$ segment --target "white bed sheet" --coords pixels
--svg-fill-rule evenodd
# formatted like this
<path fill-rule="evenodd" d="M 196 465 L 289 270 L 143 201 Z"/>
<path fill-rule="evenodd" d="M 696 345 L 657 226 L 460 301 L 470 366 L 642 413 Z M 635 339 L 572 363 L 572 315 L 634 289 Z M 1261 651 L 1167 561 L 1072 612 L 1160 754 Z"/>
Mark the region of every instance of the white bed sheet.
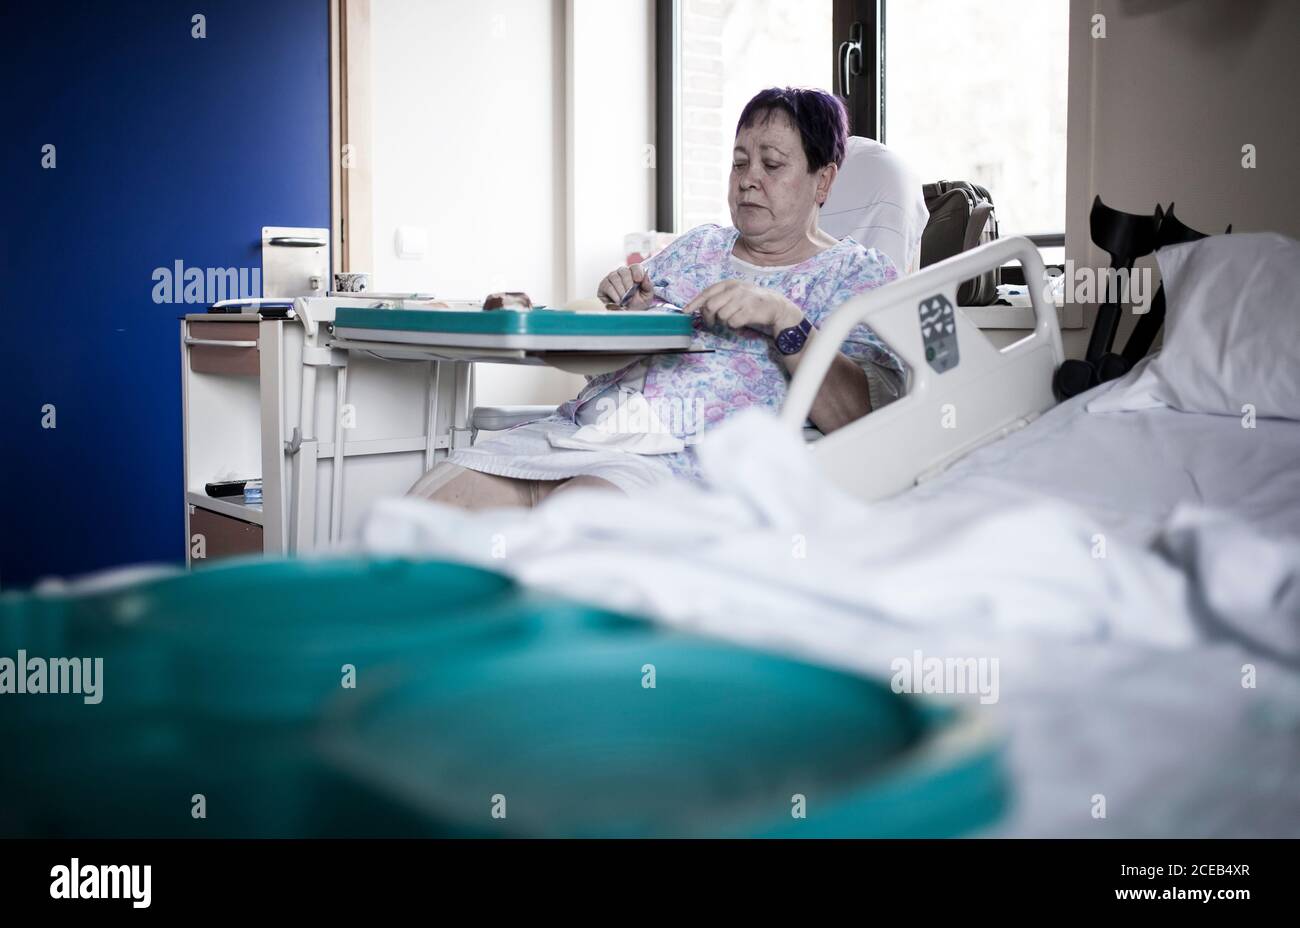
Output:
<path fill-rule="evenodd" d="M 1114 642 L 1035 648 L 1035 668 L 1007 706 L 1010 757 L 1020 783 L 1018 805 L 999 833 L 1030 836 L 1299 836 L 1300 827 L 1300 646 L 1300 598 L 1290 594 L 1268 610 L 1246 611 L 1229 621 L 1197 617 L 1199 641 L 1183 650 L 1150 649 Z M 1144 545 L 1159 544 L 1180 511 L 1207 509 L 1232 519 L 1232 529 L 1207 520 L 1202 533 L 1223 549 L 1201 569 L 1205 596 L 1241 603 L 1255 583 L 1277 595 L 1277 586 L 1260 580 L 1278 549 L 1262 539 L 1233 534 L 1244 526 L 1284 543 L 1300 536 L 1300 421 L 1258 418 L 1250 429 L 1237 417 L 1188 414 L 1165 408 L 1100 414 L 1085 413 L 1086 403 L 1118 386 L 1113 382 L 1058 406 L 1024 431 L 969 455 L 946 473 L 889 505 L 979 493 L 1004 502 L 1034 495 L 1072 503 L 1095 519 L 1098 530 Z M 1108 799 L 1106 820 L 1097 819 L 1079 801 L 1090 788 Z M 1242 687 L 1244 666 L 1256 667 L 1256 689 Z"/>
<path fill-rule="evenodd" d="M 1000 668 L 999 701 L 983 707 L 976 696 L 956 697 L 993 716 L 1005 732 L 1015 805 L 996 833 L 1013 835 L 1148 836 L 1300 835 L 1300 473 L 1300 423 L 1261 419 L 1252 432 L 1233 419 L 1156 410 L 1100 416 L 1084 413 L 1089 394 L 1056 408 L 1030 427 L 971 455 L 929 483 L 869 507 L 818 481 L 806 452 L 765 417 L 748 416 L 712 433 L 700 449 L 705 471 L 725 476 L 725 487 L 709 492 L 677 485 L 626 498 L 564 494 L 536 510 L 465 513 L 421 501 L 391 500 L 379 504 L 364 523 L 360 545 L 370 552 L 449 556 L 505 570 L 531 585 L 648 615 L 670 625 L 888 678 L 893 659 L 913 655 L 996 658 Z M 1255 667 L 1255 687 L 1241 686 L 1246 665 Z M 1105 535 L 1105 557 L 1095 557 L 1097 535 Z M 1105 797 L 1106 817 L 1096 818 L 1097 797 Z"/>
<path fill-rule="evenodd" d="M 1241 418 L 1184 413 L 1165 408 L 1089 415 L 1083 407 L 1123 382 L 1117 380 L 1056 406 L 1029 427 L 966 457 L 942 475 L 897 499 L 901 503 L 950 492 L 957 481 L 963 494 L 987 491 L 1000 498 L 1022 500 L 1036 495 L 1073 504 L 1094 516 L 1100 526 L 1144 543 L 1154 538 L 1178 506 L 1196 505 L 1229 513 L 1269 535 L 1300 535 L 1300 421 L 1257 418 L 1254 428 L 1244 428 Z"/>

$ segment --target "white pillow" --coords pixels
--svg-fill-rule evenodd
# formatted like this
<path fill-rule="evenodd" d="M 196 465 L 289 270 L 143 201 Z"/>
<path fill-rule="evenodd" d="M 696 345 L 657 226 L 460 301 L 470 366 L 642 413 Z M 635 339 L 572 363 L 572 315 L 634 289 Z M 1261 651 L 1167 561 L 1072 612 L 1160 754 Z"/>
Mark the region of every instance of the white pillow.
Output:
<path fill-rule="evenodd" d="M 1162 249 L 1156 254 L 1166 295 L 1166 333 L 1162 351 L 1147 363 L 1138 366 L 1107 392 L 1088 403 L 1088 412 L 1106 412 L 1167 406 L 1181 411 L 1241 416 L 1251 409 L 1256 416 L 1300 419 L 1300 242 L 1272 232 L 1215 236 Z"/>
<path fill-rule="evenodd" d="M 922 233 L 929 218 L 921 184 L 898 155 L 877 141 L 860 137 L 851 137 L 847 140 L 844 160 L 820 213 L 819 226 L 839 240 L 849 235 L 866 248 L 874 248 L 889 256 L 901 276 L 919 268 Z"/>

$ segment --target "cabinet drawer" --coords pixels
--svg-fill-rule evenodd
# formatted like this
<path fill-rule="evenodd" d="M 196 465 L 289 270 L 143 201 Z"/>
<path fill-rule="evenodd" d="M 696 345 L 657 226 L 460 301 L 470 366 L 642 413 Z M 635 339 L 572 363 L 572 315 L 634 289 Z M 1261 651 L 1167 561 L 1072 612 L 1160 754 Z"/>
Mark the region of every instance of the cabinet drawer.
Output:
<path fill-rule="evenodd" d="M 262 526 L 237 519 L 205 509 L 200 506 L 190 505 L 190 538 L 186 541 L 190 551 L 194 551 L 194 535 L 203 535 L 206 560 L 242 555 L 263 553 L 263 531 Z M 194 564 L 199 567 L 203 560 L 193 559 Z"/>
<path fill-rule="evenodd" d="M 249 375 L 255 376 L 259 373 L 258 322 L 216 322 L 192 321 L 187 323 L 186 341 L 191 371 L 198 373 Z"/>

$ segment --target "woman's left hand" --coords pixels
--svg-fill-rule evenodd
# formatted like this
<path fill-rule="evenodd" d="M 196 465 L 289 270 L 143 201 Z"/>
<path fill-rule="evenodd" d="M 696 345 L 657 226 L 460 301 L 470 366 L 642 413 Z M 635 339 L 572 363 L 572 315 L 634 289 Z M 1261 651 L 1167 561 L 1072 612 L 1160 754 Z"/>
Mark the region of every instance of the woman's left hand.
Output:
<path fill-rule="evenodd" d="M 725 280 L 708 287 L 697 295 L 683 310 L 688 314 L 698 311 L 703 321 L 708 327 L 720 322 L 734 329 L 750 327 L 771 335 L 798 324 L 803 318 L 803 311 L 780 292 L 737 280 Z"/>

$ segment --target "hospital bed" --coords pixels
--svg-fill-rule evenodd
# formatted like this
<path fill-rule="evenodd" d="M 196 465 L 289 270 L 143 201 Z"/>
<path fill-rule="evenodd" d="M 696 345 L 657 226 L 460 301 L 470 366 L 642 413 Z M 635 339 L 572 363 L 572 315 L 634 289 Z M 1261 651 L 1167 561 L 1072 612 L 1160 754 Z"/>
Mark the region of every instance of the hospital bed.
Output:
<path fill-rule="evenodd" d="M 1030 280 L 1039 276 L 1036 255 L 1011 241 L 997 243 L 843 304 L 794 379 L 779 419 L 729 422 L 700 447 L 708 488 L 678 485 L 636 498 L 571 494 L 538 510 L 464 514 L 413 501 L 381 502 L 363 527 L 362 550 L 498 566 L 531 588 L 643 614 L 668 627 L 885 679 L 913 654 L 997 662 L 1004 676 L 999 700 L 975 711 L 995 718 L 1005 737 L 1013 807 L 988 833 L 1022 837 L 1300 836 L 1300 434 L 1295 419 L 1262 419 L 1246 430 L 1237 417 L 1153 408 L 1119 414 L 1091 414 L 1086 404 L 1125 384 L 1114 380 L 1058 405 L 1049 386 L 1061 352 L 1050 314 L 1036 303 L 1036 330 L 1020 343 L 995 352 L 954 313 L 950 333 L 941 298 L 983 263 L 1019 256 Z M 911 374 L 908 396 L 809 446 L 797 434 L 840 338 L 860 321 L 869 325 L 906 360 Z M 510 554 L 497 561 L 487 538 Z M 952 696 L 971 707 L 973 693 Z"/>
<path fill-rule="evenodd" d="M 585 758 L 624 757 L 630 717 L 666 738 L 689 730 L 699 757 L 724 757 L 730 718 L 772 718 L 759 766 L 720 773 L 724 792 L 767 770 L 799 771 L 806 747 L 780 748 L 832 705 L 782 715 L 778 682 L 804 673 L 754 656 L 771 655 L 877 682 L 889 680 L 897 660 L 925 654 L 999 663 L 1004 685 L 987 706 L 978 693 L 950 694 L 958 723 L 914 744 L 942 750 L 899 754 L 902 781 L 858 780 L 865 819 L 817 820 L 827 833 L 982 833 L 1055 836 L 1294 835 L 1300 832 L 1300 677 L 1294 617 L 1268 613 L 1267 604 L 1288 601 L 1287 558 L 1300 562 L 1300 533 L 1300 422 L 1264 420 L 1245 443 L 1236 419 L 1156 410 L 1109 418 L 1085 413 L 1092 393 L 1055 405 L 1049 383 L 1061 351 L 1052 313 L 1036 303 L 1036 330 L 1020 343 L 996 351 L 943 302 L 981 263 L 1020 258 L 1030 280 L 1042 275 L 1032 247 L 1011 239 L 847 302 L 827 322 L 822 346 L 801 365 L 779 419 L 738 417 L 700 448 L 710 488 L 677 484 L 640 496 L 570 494 L 531 511 L 467 513 L 400 498 L 376 505 L 352 550 L 371 559 L 353 566 L 308 560 L 294 577 L 233 577 L 224 601 L 213 569 L 76 603 L 66 626 L 85 635 L 98 615 L 125 621 L 101 641 L 137 663 L 140 700 L 156 700 L 166 660 L 182 660 L 182 703 L 217 719 L 228 737 L 232 717 L 257 731 L 305 714 L 338 678 L 316 679 L 310 662 L 265 657 L 300 649 L 324 670 L 383 640 L 409 656 L 457 643 L 466 659 L 379 673 L 380 692 L 329 730 L 329 767 L 350 789 L 377 790 L 399 807 L 384 829 L 426 820 L 486 834 L 492 823 L 466 824 L 456 811 L 482 801 L 478 784 L 502 757 L 521 789 L 572 798 L 548 773 Z M 905 398 L 810 446 L 797 433 L 836 343 L 858 321 L 873 326 L 910 365 L 910 390 Z M 316 807 L 282 799 L 318 795 L 257 736 L 228 753 L 235 773 L 252 763 L 293 826 L 312 821 Z M 653 763 L 654 751 L 619 772 L 650 789 L 705 795 L 713 771 Z M 524 594 L 508 614 L 467 608 L 465 595 L 420 608 L 422 583 L 494 598 L 505 572 Z M 954 796 L 976 819 L 883 823 L 881 808 L 911 813 Z M 570 833 L 575 806 L 559 804 L 542 821 L 516 818 L 515 834 Z M 801 833 L 786 815 L 760 823 L 710 822 L 704 833 Z M 1243 536 L 1237 523 L 1188 521 L 1187 502 L 1205 503 L 1266 533 Z M 848 706 L 876 700 L 837 675 L 811 681 L 811 692 L 841 692 Z M 657 671 L 661 686 L 689 682 L 690 699 L 655 704 L 644 675 Z M 812 744 L 874 737 L 848 723 L 816 728 Z M 546 730 L 518 756 L 519 722 L 544 708 Z M 8 632 L 63 603 L 10 604 Z M 654 833 L 654 816 L 615 820 L 610 833 Z M 144 651 L 118 640 L 139 622 L 157 632 Z M 487 728 L 457 722 L 499 696 Z M 448 564 L 486 568 L 484 575 L 441 573 Z M 735 647 L 701 658 L 701 640 Z M 409 344 L 373 336 L 366 351 Z M 350 808 L 321 786 L 328 809 Z M 880 467 L 895 452 L 907 466 Z"/>

